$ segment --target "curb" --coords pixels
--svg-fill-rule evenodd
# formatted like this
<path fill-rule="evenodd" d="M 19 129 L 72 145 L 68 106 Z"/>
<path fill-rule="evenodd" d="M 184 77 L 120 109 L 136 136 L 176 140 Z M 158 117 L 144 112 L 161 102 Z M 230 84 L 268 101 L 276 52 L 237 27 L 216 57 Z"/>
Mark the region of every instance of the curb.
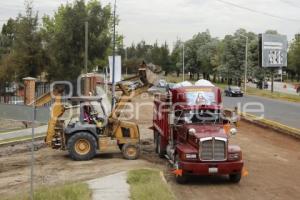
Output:
<path fill-rule="evenodd" d="M 241 118 L 245 121 L 264 128 L 268 128 L 278 132 L 295 138 L 300 139 L 300 129 L 293 128 L 275 121 L 270 120 L 266 119 L 259 119 L 254 115 L 246 113 L 240 113 Z"/>

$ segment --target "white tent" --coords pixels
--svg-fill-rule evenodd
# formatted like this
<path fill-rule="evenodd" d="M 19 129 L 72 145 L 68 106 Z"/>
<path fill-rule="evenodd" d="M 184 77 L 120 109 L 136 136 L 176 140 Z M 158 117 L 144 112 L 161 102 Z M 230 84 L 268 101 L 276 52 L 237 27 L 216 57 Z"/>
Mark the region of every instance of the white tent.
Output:
<path fill-rule="evenodd" d="M 198 80 L 195 84 L 195 86 L 208 86 L 213 87 L 216 85 L 213 85 L 210 81 L 203 79 Z"/>
<path fill-rule="evenodd" d="M 193 86 L 193 84 L 192 83 L 188 81 L 183 81 L 185 82 L 181 82 L 174 85 L 173 88 L 177 88 L 189 86 Z"/>

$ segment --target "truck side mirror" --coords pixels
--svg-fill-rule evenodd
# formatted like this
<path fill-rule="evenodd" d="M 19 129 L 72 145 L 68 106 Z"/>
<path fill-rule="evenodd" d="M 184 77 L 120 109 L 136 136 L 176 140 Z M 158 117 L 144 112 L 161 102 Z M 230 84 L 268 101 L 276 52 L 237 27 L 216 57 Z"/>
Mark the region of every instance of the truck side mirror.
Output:
<path fill-rule="evenodd" d="M 174 125 L 174 121 L 175 117 L 173 112 L 170 113 L 168 119 L 169 117 L 169 123 L 170 125 Z"/>

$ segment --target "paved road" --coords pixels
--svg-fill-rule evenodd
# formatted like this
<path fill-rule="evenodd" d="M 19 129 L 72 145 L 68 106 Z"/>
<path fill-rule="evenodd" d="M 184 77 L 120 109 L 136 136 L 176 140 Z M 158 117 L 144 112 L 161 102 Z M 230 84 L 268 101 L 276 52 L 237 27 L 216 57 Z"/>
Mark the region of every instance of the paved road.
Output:
<path fill-rule="evenodd" d="M 300 129 L 300 102 L 296 103 L 279 100 L 275 100 L 262 97 L 252 96 L 247 96 L 243 97 L 223 97 L 224 103 L 224 107 L 235 108 L 233 107 L 238 106 L 242 112 L 245 112 L 259 116 L 262 114 L 264 115 L 264 118 L 275 121 L 288 126 Z M 257 105 L 253 105 L 260 103 L 264 107 L 264 112 L 253 112 L 245 110 L 245 108 L 252 109 L 256 109 L 261 108 Z"/>
<path fill-rule="evenodd" d="M 230 139 L 230 143 L 239 145 L 243 152 L 243 159 L 245 163 L 245 167 L 249 173 L 247 177 L 242 177 L 240 184 L 229 184 L 227 177 L 192 177 L 187 185 L 182 185 L 176 184 L 174 175 L 167 179 L 171 180 L 169 184 L 178 199 L 191 200 L 264 200 L 300 200 L 300 151 L 300 141 L 294 139 L 267 129 L 243 122 L 241 122 L 239 128 L 239 133 Z"/>

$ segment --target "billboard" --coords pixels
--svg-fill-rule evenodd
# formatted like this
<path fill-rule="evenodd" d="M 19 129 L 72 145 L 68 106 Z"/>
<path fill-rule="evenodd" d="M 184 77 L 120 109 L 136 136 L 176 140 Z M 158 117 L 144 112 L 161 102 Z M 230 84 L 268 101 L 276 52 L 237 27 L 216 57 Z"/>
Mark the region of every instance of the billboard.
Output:
<path fill-rule="evenodd" d="M 121 56 L 115 56 L 115 74 L 114 79 L 115 83 L 120 82 L 121 80 Z M 112 82 L 113 72 L 113 56 L 109 56 L 109 62 L 110 78 L 110 82 Z"/>
<path fill-rule="evenodd" d="M 259 38 L 260 47 L 259 45 L 260 53 L 260 65 L 263 67 L 271 67 L 269 68 L 275 67 L 273 68 L 280 67 L 286 67 L 287 65 L 287 53 L 288 45 L 287 36 L 283 35 L 265 34 L 261 34 Z"/>

